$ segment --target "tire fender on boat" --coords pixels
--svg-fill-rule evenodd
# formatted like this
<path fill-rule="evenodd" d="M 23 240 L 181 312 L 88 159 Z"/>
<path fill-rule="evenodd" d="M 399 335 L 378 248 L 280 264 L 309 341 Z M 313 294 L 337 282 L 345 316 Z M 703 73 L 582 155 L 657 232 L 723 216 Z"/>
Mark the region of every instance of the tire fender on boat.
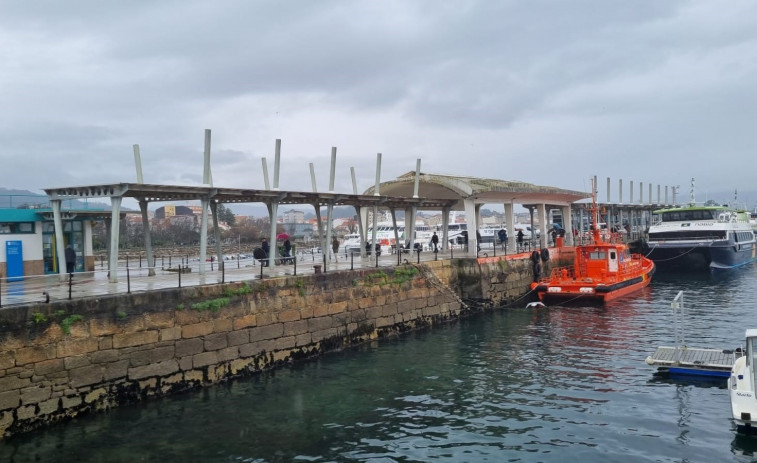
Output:
<path fill-rule="evenodd" d="M 549 260 L 550 254 L 548 249 L 546 248 L 542 248 L 541 251 L 541 260 L 546 262 L 547 261 Z"/>

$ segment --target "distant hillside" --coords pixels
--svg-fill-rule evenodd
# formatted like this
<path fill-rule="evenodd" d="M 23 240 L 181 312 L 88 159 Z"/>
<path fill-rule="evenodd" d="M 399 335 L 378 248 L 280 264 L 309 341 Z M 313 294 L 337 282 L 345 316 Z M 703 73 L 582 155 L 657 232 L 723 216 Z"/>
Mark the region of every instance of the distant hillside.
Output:
<path fill-rule="evenodd" d="M 0 208 L 17 208 L 40 207 L 49 207 L 50 203 L 47 195 L 43 193 L 35 192 L 27 190 L 21 190 L 0 188 Z M 87 208 L 88 203 L 83 201 L 75 200 L 70 201 L 66 201 L 65 207 L 72 209 L 83 209 Z M 108 201 L 99 202 L 92 201 L 88 204 L 94 204 L 107 210 L 111 209 Z"/>

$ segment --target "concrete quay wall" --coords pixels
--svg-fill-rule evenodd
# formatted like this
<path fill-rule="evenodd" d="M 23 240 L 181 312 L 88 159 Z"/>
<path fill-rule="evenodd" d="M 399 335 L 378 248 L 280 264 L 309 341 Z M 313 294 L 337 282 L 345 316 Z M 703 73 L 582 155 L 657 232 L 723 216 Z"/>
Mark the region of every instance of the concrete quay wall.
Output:
<path fill-rule="evenodd" d="M 280 366 L 298 359 L 316 356 L 328 351 L 457 318 L 467 310 L 447 284 L 455 277 L 449 260 L 426 265 L 361 270 L 174 289 L 0 309 L 0 436 L 6 437 L 81 414 L 198 387 Z"/>
<path fill-rule="evenodd" d="M 172 289 L 53 303 L 12 307 L 0 309 L 0 436 L 5 437 L 86 413 L 208 385 L 273 368 L 330 351 L 459 318 L 473 312 L 512 303 L 527 294 L 533 277 L 529 259 L 497 258 L 461 259 L 427 262 L 417 266 L 368 269 Z"/>
<path fill-rule="evenodd" d="M 533 262 L 529 256 L 522 254 L 515 256 L 482 257 L 475 259 L 456 259 L 452 261 L 453 271 L 453 283 L 456 287 L 457 292 L 463 300 L 475 301 L 480 305 L 489 307 L 512 306 L 520 307 L 535 299 L 530 297 L 530 285 L 534 280 Z M 539 261 L 541 269 L 540 277 L 547 277 L 554 267 L 572 265 L 575 252 L 572 246 L 562 248 L 548 248 L 549 258 L 544 261 L 540 256 Z"/>

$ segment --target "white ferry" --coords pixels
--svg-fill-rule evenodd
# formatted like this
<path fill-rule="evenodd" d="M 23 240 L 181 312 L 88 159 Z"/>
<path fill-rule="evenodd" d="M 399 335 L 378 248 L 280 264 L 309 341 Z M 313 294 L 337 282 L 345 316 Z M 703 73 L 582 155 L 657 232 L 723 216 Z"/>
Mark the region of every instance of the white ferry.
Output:
<path fill-rule="evenodd" d="M 392 222 L 379 222 L 376 227 L 376 241 L 381 247 L 382 252 L 391 253 L 396 247 L 395 229 Z M 417 221 L 415 227 L 416 236 L 414 242 L 420 246 L 423 250 L 428 250 L 430 246 L 431 237 L 433 233 L 430 228 L 421 221 Z M 409 239 L 406 236 L 406 229 L 404 221 L 397 221 L 397 233 L 401 247 L 407 247 Z M 369 243 L 373 238 L 373 227 L 369 226 L 366 232 L 366 236 Z"/>
<path fill-rule="evenodd" d="M 690 268 L 698 268 L 721 269 L 739 267 L 757 259 L 757 246 L 748 211 L 731 208 L 727 206 L 702 206 L 691 205 L 683 207 L 658 210 L 653 212 L 653 223 L 648 230 L 648 237 L 644 245 L 644 254 L 661 266 L 672 266 Z"/>

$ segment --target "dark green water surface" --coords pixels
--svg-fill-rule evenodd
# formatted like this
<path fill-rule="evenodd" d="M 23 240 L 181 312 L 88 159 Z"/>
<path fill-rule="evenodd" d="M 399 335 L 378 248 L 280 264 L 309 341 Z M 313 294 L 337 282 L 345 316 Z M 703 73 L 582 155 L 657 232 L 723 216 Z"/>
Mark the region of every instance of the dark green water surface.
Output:
<path fill-rule="evenodd" d="M 603 307 L 506 308 L 430 330 L 334 354 L 290 368 L 205 389 L 92 415 L 0 443 L 0 462 L 54 461 L 153 462 L 428 462 L 560 461 L 571 462 L 703 462 L 750 461 L 757 446 L 757 436 L 738 436 L 730 418 L 730 407 L 725 382 L 695 382 L 657 376 L 643 361 L 660 345 L 674 344 L 670 302 L 679 290 L 684 290 L 688 308 L 686 339 L 691 347 L 733 348 L 741 344 L 745 328 L 757 327 L 757 267 L 750 266 L 720 276 L 656 274 L 653 284 L 638 294 Z"/>

